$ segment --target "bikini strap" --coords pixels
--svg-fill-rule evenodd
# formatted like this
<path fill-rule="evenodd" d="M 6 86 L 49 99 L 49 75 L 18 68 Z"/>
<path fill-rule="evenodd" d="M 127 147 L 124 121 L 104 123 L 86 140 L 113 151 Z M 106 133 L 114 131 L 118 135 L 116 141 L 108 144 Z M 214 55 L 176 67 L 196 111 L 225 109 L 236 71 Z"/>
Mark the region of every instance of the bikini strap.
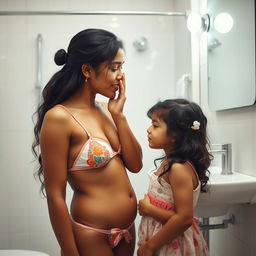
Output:
<path fill-rule="evenodd" d="M 82 128 L 87 134 L 89 137 L 90 139 L 91 137 L 91 136 L 87 129 L 85 127 L 75 116 L 68 108 L 61 104 L 59 104 L 55 106 L 59 106 L 66 110 L 73 118 Z"/>
<path fill-rule="evenodd" d="M 120 144 L 116 153 L 117 154 L 121 154 L 121 144 Z"/>

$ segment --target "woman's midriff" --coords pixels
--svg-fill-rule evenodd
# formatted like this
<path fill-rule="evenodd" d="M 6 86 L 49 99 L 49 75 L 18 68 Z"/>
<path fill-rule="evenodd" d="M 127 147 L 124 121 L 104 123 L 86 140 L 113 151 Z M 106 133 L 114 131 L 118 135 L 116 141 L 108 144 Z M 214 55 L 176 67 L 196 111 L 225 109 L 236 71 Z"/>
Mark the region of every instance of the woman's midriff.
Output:
<path fill-rule="evenodd" d="M 109 164 L 105 167 L 97 170 L 80 171 L 71 175 L 70 180 L 74 193 L 71 204 L 71 215 L 76 222 L 97 228 L 108 229 L 117 227 L 120 228 L 127 228 L 135 220 L 137 211 L 137 204 L 136 197 L 122 162 L 121 160 L 116 158 L 111 160 Z"/>

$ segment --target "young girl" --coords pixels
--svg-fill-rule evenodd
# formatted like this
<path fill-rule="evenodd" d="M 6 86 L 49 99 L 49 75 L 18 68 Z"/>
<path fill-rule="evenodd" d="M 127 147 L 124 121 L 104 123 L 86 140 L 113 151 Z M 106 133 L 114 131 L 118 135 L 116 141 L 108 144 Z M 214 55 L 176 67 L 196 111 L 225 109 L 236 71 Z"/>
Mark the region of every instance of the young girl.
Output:
<path fill-rule="evenodd" d="M 127 175 L 126 169 L 134 173 L 138 172 L 142 166 L 142 155 L 141 148 L 130 128 L 123 111 L 126 98 L 125 93 L 125 78 L 122 68 L 124 61 L 123 43 L 112 33 L 101 29 L 87 29 L 78 33 L 71 39 L 67 52 L 63 48 L 57 52 L 54 59 L 57 65 L 63 66 L 50 80 L 43 90 L 43 101 L 37 111 L 38 120 L 34 129 L 35 135 L 35 141 L 33 147 L 40 165 L 37 173 L 42 183 L 42 188 L 46 193 L 50 219 L 63 256 L 114 256 L 133 256 L 135 242 L 134 221 L 137 211 L 137 203 L 135 194 Z M 66 203 L 66 188 L 68 182 L 73 190 L 73 195 L 70 212 Z M 109 99 L 107 103 L 101 103 L 94 100 L 98 93 Z M 40 155 L 36 150 L 40 145 Z"/>
<path fill-rule="evenodd" d="M 208 251 L 207 246 L 199 229 L 198 222 L 193 216 L 200 191 L 204 189 L 208 179 L 206 173 L 211 161 L 211 156 L 208 152 L 207 148 L 208 142 L 206 134 L 206 128 L 207 120 L 199 106 L 196 104 L 183 99 L 176 99 L 159 102 L 150 109 L 147 114 L 151 118 L 152 122 L 151 126 L 147 129 L 148 135 L 149 148 L 163 149 L 165 153 L 164 157 L 156 160 L 161 160 L 161 164 L 157 170 L 151 174 L 148 192 L 143 199 L 139 201 L 139 212 L 142 217 L 139 229 L 139 243 L 138 256 L 204 256 L 208 255 Z"/>

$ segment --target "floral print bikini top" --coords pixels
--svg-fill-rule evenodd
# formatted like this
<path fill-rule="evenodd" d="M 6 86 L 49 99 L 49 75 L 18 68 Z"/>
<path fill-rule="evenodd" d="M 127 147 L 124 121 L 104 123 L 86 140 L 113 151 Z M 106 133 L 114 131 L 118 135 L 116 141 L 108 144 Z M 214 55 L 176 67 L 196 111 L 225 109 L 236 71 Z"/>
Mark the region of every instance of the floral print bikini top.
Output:
<path fill-rule="evenodd" d="M 102 167 L 108 164 L 108 163 L 115 155 L 120 154 L 121 149 L 120 145 L 117 152 L 114 151 L 108 141 L 105 140 L 100 138 L 94 137 L 92 137 L 90 133 L 88 131 L 78 119 L 73 115 L 69 109 L 62 105 L 57 105 L 62 107 L 68 111 L 74 119 L 83 129 L 88 136 L 89 138 L 84 144 L 78 155 L 75 160 L 72 166 L 68 171 L 88 170 Z"/>

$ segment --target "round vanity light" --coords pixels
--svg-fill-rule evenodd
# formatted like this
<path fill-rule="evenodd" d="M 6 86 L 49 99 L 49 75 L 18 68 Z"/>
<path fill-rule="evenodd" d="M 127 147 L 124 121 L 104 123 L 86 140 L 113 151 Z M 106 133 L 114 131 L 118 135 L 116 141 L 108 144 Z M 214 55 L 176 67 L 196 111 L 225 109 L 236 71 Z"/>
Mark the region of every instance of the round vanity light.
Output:
<path fill-rule="evenodd" d="M 217 31 L 221 33 L 227 33 L 232 29 L 233 25 L 233 19 L 231 15 L 227 13 L 220 13 L 215 17 L 214 22 L 214 26 Z"/>
<path fill-rule="evenodd" d="M 201 30 L 202 26 L 202 19 L 200 15 L 196 13 L 190 13 L 187 17 L 187 27 L 190 32 L 199 32 Z"/>

